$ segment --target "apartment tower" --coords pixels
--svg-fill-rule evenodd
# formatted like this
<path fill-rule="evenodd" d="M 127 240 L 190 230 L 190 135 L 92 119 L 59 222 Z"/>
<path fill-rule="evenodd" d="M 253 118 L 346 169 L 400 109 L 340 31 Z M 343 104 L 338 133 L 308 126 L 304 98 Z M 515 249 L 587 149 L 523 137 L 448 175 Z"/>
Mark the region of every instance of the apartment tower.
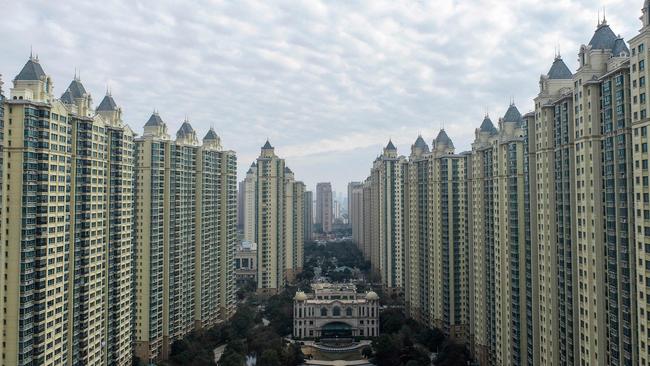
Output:
<path fill-rule="evenodd" d="M 333 201 L 331 183 L 327 182 L 325 183 L 318 183 L 316 191 L 317 196 L 316 199 L 316 224 L 320 225 L 323 233 L 329 233 L 332 231 L 333 213 Z"/>
<path fill-rule="evenodd" d="M 281 291 L 287 281 L 292 281 L 303 268 L 304 226 L 303 220 L 305 213 L 304 201 L 305 193 L 305 188 L 302 182 L 295 181 L 293 172 L 285 165 L 285 161 L 277 156 L 272 145 L 267 141 L 261 149 L 261 153 L 253 167 L 249 170 L 246 180 L 247 198 L 250 191 L 253 195 L 255 216 L 253 220 L 246 220 L 245 233 L 252 233 L 257 246 L 257 287 L 259 293 L 269 295 Z"/>
<path fill-rule="evenodd" d="M 211 128 L 200 145 L 195 132 L 187 120 L 183 122 L 173 141 L 167 133 L 167 126 L 155 111 L 145 125 L 143 136 L 136 139 L 136 173 L 135 266 L 136 274 L 135 301 L 135 348 L 137 356 L 146 361 L 164 360 L 169 354 L 171 344 L 193 330 L 213 325 L 218 321 L 226 319 L 234 312 L 233 258 L 236 245 L 236 158 L 234 152 L 222 150 L 219 138 Z"/>

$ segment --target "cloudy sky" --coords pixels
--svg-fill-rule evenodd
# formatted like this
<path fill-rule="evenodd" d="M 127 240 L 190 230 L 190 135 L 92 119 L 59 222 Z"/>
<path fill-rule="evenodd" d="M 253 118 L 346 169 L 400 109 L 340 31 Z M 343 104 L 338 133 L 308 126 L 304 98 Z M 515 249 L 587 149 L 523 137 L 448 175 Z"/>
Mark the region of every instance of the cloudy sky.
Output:
<path fill-rule="evenodd" d="M 213 125 L 226 148 L 237 151 L 241 177 L 259 152 L 267 137 L 299 178 L 312 190 L 318 181 L 332 181 L 335 190 L 344 191 L 348 181 L 366 178 L 373 160 L 390 137 L 404 155 L 420 132 L 429 143 L 443 124 L 459 151 L 468 149 L 486 109 L 495 120 L 503 114 L 512 97 L 522 113 L 532 109 L 532 97 L 537 93 L 539 76 L 549 69 L 557 44 L 567 65 L 575 71 L 577 50 L 592 37 L 599 9 L 605 8 L 609 25 L 627 40 L 637 33 L 642 0 L 544 0 L 318 1 L 136 1 L 24 1 L 0 0 L 3 15 L 0 24 L 0 73 L 4 75 L 5 90 L 28 58 L 31 46 L 55 84 L 55 93 L 62 94 L 78 68 L 83 83 L 98 104 L 109 84 L 116 102 L 123 108 L 125 121 L 138 133 L 155 107 L 174 134 L 186 115 L 201 137 Z"/>

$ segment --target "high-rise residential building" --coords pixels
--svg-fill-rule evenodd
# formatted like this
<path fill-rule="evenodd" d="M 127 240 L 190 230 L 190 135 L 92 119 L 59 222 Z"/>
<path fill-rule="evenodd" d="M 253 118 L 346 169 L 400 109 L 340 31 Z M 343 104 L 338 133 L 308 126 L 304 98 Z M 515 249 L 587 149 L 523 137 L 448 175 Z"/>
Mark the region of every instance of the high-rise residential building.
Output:
<path fill-rule="evenodd" d="M 257 194 L 256 190 L 257 184 L 257 164 L 253 162 L 246 174 L 246 177 L 243 183 L 243 194 L 244 228 L 244 240 L 252 242 L 256 242 L 256 235 L 257 205 Z"/>
<path fill-rule="evenodd" d="M 467 172 L 468 158 L 467 154 L 454 154 L 454 144 L 443 129 L 432 143 L 431 151 L 420 135 L 412 146 L 404 181 L 404 225 L 405 245 L 409 245 L 405 252 L 405 297 L 409 312 L 412 316 L 428 326 L 435 326 L 458 338 L 466 338 L 469 332 L 469 273 L 466 268 L 469 264 L 467 192 L 468 187 Z"/>
<path fill-rule="evenodd" d="M 628 233 L 632 239 L 636 236 L 636 244 L 629 247 L 630 253 L 635 253 L 636 257 L 630 264 L 634 263 L 632 269 L 636 271 L 636 276 L 629 276 L 630 280 L 635 283 L 636 293 L 631 293 L 629 298 L 637 300 L 631 302 L 630 306 L 635 306 L 636 317 L 635 321 L 637 337 L 636 342 L 638 351 L 637 364 L 642 365 L 650 365 L 650 330 L 648 326 L 650 315 L 650 302 L 648 302 L 648 289 L 650 285 L 650 233 L 650 189 L 648 163 L 650 158 L 648 150 L 648 131 L 650 127 L 650 119 L 648 115 L 648 102 L 647 98 L 650 93 L 650 87 L 647 82 L 650 78 L 648 68 L 644 65 L 649 56 L 646 45 L 650 46 L 650 2 L 646 1 L 643 6 L 641 19 L 642 25 L 638 35 L 630 39 L 630 76 L 632 86 L 629 90 L 632 102 L 630 108 L 632 131 L 631 136 L 633 146 L 629 146 L 632 150 L 633 176 L 633 191 L 628 193 L 634 201 L 634 215 L 627 219 L 635 223 L 636 229 Z"/>
<path fill-rule="evenodd" d="M 110 95 L 106 95 L 95 112 L 92 107 L 92 98 L 76 75 L 59 100 L 54 98 L 52 79 L 46 75 L 37 58 L 31 57 L 14 81 L 10 100 L 6 101 L 4 125 L 9 127 L 2 143 L 9 148 L 4 151 L 3 191 L 19 198 L 12 200 L 8 195 L 3 202 L 2 239 L 5 264 L 3 279 L 3 364 L 19 365 L 42 364 L 97 364 L 126 365 L 132 362 L 132 337 L 131 320 L 132 298 L 131 250 L 133 149 L 132 132 L 121 120 L 121 112 Z"/>
<path fill-rule="evenodd" d="M 302 271 L 304 255 L 303 251 L 304 245 L 304 199 L 305 187 L 304 183 L 295 181 L 293 172 L 287 167 L 285 167 L 284 178 L 285 187 L 284 188 L 285 195 L 284 210 L 285 217 L 284 224 L 284 254 L 285 260 L 284 267 L 285 279 L 290 282 L 294 280 L 296 275 Z"/>
<path fill-rule="evenodd" d="M 348 185 L 348 213 L 352 231 L 352 239 L 363 253 L 365 258 L 370 259 L 364 244 L 363 237 L 363 184 L 360 182 L 350 182 Z"/>
<path fill-rule="evenodd" d="M 573 77 L 576 174 L 573 184 L 576 194 L 575 200 L 577 265 L 576 272 L 578 286 L 575 298 L 578 303 L 578 312 L 575 320 L 578 325 L 574 340 L 580 340 L 579 359 L 582 364 L 637 364 L 636 311 L 630 300 L 636 286 L 633 263 L 635 263 L 632 188 L 632 151 L 631 136 L 629 51 L 623 39 L 617 37 L 603 18 L 589 43 L 581 46 L 579 54 L 580 65 Z"/>
<path fill-rule="evenodd" d="M 287 281 L 291 281 L 302 269 L 303 262 L 304 232 L 303 218 L 305 214 L 304 200 L 305 196 L 305 188 L 303 182 L 295 181 L 293 173 L 289 168 L 285 166 L 285 161 L 277 156 L 271 144 L 267 141 L 261 149 L 261 153 L 253 167 L 249 171 L 246 178 L 247 202 L 251 197 L 254 201 L 255 218 L 246 221 L 245 233 L 251 233 L 257 245 L 257 282 L 258 292 L 265 294 L 274 294 L 281 290 Z"/>
<path fill-rule="evenodd" d="M 110 365 L 129 365 L 132 361 L 132 312 L 133 276 L 132 261 L 134 206 L 133 179 L 134 171 L 134 135 L 131 129 L 122 122 L 121 113 L 111 94 L 107 93 L 95 111 L 104 121 L 108 159 L 105 171 L 106 199 L 106 224 L 108 235 L 105 255 L 107 259 L 106 301 L 104 310 L 106 323 L 105 337 L 106 363 Z"/>
<path fill-rule="evenodd" d="M 383 149 L 383 153 L 374 161 L 370 177 L 373 195 L 370 199 L 375 204 L 373 208 L 378 215 L 376 221 L 371 219 L 373 232 L 377 241 L 378 252 L 374 260 L 374 266 L 378 271 L 383 284 L 387 289 L 398 290 L 404 286 L 404 219 L 403 211 L 404 199 L 404 178 L 406 167 L 406 158 L 397 155 L 397 150 L 390 140 L 388 145 Z"/>
<path fill-rule="evenodd" d="M 72 129 L 68 122 L 68 112 L 64 104 L 54 98 L 52 80 L 44 71 L 36 57 L 31 57 L 13 81 L 10 98 L 6 101 L 4 119 L 3 205 L 1 225 L 3 264 L 1 271 L 3 311 L 2 351 L 4 365 L 38 365 L 68 364 L 68 337 L 70 314 L 68 303 L 70 294 L 69 283 L 71 229 L 70 231 Z"/>
<path fill-rule="evenodd" d="M 237 200 L 237 229 L 243 231 L 245 218 L 245 189 L 246 185 L 245 180 L 238 183 Z"/>
<path fill-rule="evenodd" d="M 331 183 L 327 182 L 317 183 L 316 194 L 316 218 L 315 223 L 321 227 L 323 233 L 329 233 L 332 231 L 333 215 L 333 201 Z"/>
<path fill-rule="evenodd" d="M 558 54 L 547 73 L 540 77 L 540 91 L 534 101 L 534 111 L 522 116 L 512 103 L 496 128 L 487 115 L 477 132 L 471 152 L 454 155 L 453 151 L 436 156 L 420 138 L 413 145 L 404 183 L 405 259 L 405 296 L 407 311 L 418 320 L 454 334 L 448 305 L 450 288 L 456 284 L 454 268 L 464 271 L 467 285 L 468 323 L 457 336 L 466 340 L 480 364 L 513 365 L 648 365 L 650 338 L 648 334 L 648 260 L 650 229 L 648 154 L 648 71 L 645 64 L 650 33 L 650 2 L 643 3 L 640 33 L 630 40 L 630 49 L 602 18 L 588 44 L 580 46 L 577 71 L 573 74 Z M 363 188 L 364 226 L 363 236 L 382 243 L 381 223 L 396 217 L 392 212 L 382 211 L 382 197 L 387 197 L 375 170 Z M 455 267 L 456 258 L 446 258 L 446 248 L 456 248 L 457 237 L 461 254 L 463 242 L 469 246 Z M 452 176 L 445 185 L 444 167 Z M 451 196 L 442 189 L 453 185 Z"/>
<path fill-rule="evenodd" d="M 578 288 L 572 268 L 577 268 L 574 248 L 576 229 L 573 200 L 575 194 L 570 183 L 575 180 L 575 159 L 573 115 L 572 73 L 558 54 L 548 72 L 540 77 L 540 91 L 535 100 L 535 110 L 533 119 L 527 128 L 529 168 L 531 199 L 531 236 L 538 254 L 533 256 L 538 272 L 533 274 L 534 307 L 539 311 L 537 328 L 539 333 L 533 360 L 545 365 L 575 364 L 578 342 L 573 342 L 576 324 L 574 317 L 577 313 L 574 291 Z"/>
<path fill-rule="evenodd" d="M 429 276 L 429 218 L 429 183 L 431 179 L 429 174 L 431 161 L 429 147 L 422 137 L 420 135 L 411 147 L 411 153 L 409 157 L 404 186 L 404 194 L 406 198 L 404 203 L 405 249 L 405 298 L 406 310 L 411 317 L 423 324 L 431 325 L 429 306 L 430 281 Z"/>
<path fill-rule="evenodd" d="M 313 227 L 314 223 L 313 214 L 313 192 L 309 191 L 305 191 L 304 196 L 304 216 L 303 220 L 304 224 L 304 241 L 313 241 L 313 232 L 314 228 Z"/>
<path fill-rule="evenodd" d="M 171 344 L 195 329 L 209 326 L 229 317 L 234 309 L 233 285 L 234 280 L 233 267 L 234 251 L 237 245 L 236 228 L 236 158 L 234 152 L 222 150 L 220 139 L 212 129 L 206 134 L 201 145 L 188 120 L 184 122 L 172 141 L 168 134 L 166 125 L 155 111 L 144 126 L 144 136 L 136 138 L 135 181 L 136 192 L 135 241 L 135 354 L 143 360 L 164 360 L 169 353 Z"/>

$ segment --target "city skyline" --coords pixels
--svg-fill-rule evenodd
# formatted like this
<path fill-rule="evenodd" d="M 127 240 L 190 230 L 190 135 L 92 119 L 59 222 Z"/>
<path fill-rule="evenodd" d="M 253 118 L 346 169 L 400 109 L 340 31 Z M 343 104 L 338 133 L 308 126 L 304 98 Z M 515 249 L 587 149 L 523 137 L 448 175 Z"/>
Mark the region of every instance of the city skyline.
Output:
<path fill-rule="evenodd" d="M 548 3 L 526 0 L 513 4 L 492 1 L 436 4 L 435 10 L 421 4 L 375 2 L 364 4 L 281 3 L 267 4 L 248 2 L 210 4 L 198 3 L 189 10 L 162 3 L 129 7 L 123 2 L 104 2 L 100 18 L 92 5 L 80 3 L 46 4 L 36 7 L 14 2 L 8 7 L 3 29 L 20 37 L 8 37 L 0 69 L 7 84 L 18 71 L 32 47 L 55 80 L 55 93 L 61 94 L 76 71 L 97 103 L 108 86 L 124 110 L 124 120 L 138 134 L 154 108 L 175 132 L 187 116 L 197 131 L 215 130 L 239 156 L 239 181 L 243 176 L 267 137 L 311 191 L 319 181 L 332 181 L 334 191 L 344 192 L 348 181 L 362 179 L 368 172 L 365 162 L 376 157 L 390 137 L 399 150 L 407 150 L 419 130 L 429 144 L 443 123 L 460 151 L 469 149 L 474 127 L 487 110 L 493 118 L 504 114 L 509 100 L 514 99 L 523 113 L 532 110 L 536 76 L 546 71 L 558 45 L 570 70 L 577 66 L 573 53 L 596 26 L 599 9 L 606 7 L 607 19 L 626 40 L 632 38 L 639 26 L 628 20 L 638 18 L 639 1 L 621 1 Z M 24 32 L 35 24 L 49 32 Z M 321 169 L 344 159 L 335 169 Z M 85 32 L 78 29 L 101 29 L 101 32 Z"/>

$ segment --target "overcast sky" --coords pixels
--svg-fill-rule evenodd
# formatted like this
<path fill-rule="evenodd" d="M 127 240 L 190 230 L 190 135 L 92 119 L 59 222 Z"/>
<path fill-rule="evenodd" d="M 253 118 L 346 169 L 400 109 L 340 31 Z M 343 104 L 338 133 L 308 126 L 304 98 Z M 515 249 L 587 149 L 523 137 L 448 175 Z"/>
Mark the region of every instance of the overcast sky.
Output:
<path fill-rule="evenodd" d="M 513 97 L 522 114 L 532 109 L 532 99 L 537 92 L 539 76 L 550 68 L 557 44 L 570 70 L 575 71 L 579 44 L 588 43 L 595 29 L 598 11 L 604 7 L 611 28 L 627 40 L 637 33 L 642 0 L 610 0 L 602 1 L 534 0 L 326 1 L 100 1 L 24 1 L 0 0 L 3 15 L 0 21 L 0 73 L 4 75 L 5 93 L 28 57 L 31 45 L 46 72 L 53 77 L 57 96 L 64 92 L 78 68 L 84 85 L 98 105 L 108 84 L 117 103 L 122 107 L 124 119 L 138 134 L 155 107 L 174 135 L 186 115 L 202 139 L 211 125 L 221 137 L 224 146 L 237 152 L 241 178 L 268 138 L 295 173 L 312 190 L 318 181 L 331 181 L 336 191 L 344 191 L 348 181 L 364 179 L 381 148 L 392 138 L 401 153 L 406 155 L 419 132 L 429 143 L 443 124 L 459 152 L 468 148 L 487 109 L 495 123 Z"/>

